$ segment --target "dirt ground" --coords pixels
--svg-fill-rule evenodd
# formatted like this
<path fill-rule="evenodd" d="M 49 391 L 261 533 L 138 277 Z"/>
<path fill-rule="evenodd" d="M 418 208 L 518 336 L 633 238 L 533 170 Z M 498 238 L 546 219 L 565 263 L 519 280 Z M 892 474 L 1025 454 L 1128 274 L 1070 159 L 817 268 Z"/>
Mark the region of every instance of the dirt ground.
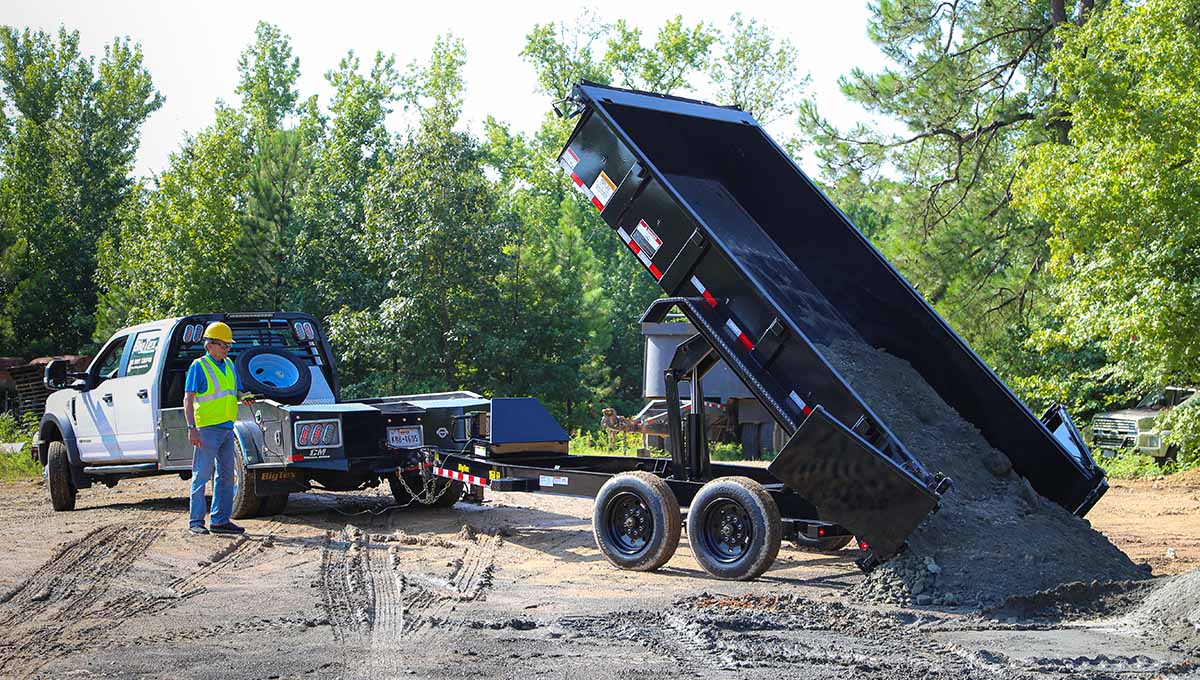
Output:
<path fill-rule="evenodd" d="M 385 509 L 391 499 L 380 492 L 295 495 L 286 515 L 247 521 L 245 538 L 187 535 L 185 481 L 166 477 L 83 491 L 77 512 L 52 513 L 40 483 L 0 484 L 0 521 L 7 553 L 0 561 L 0 677 L 357 678 L 425 677 L 582 678 L 1121 678 L 1190 677 L 1199 669 L 1193 652 L 1141 636 L 1119 617 L 1067 621 L 980 614 L 939 607 L 892 608 L 860 605 L 843 593 L 863 578 L 853 565 L 853 549 L 834 555 L 810 554 L 785 545 L 774 568 L 755 583 L 713 581 L 699 570 L 684 539 L 674 559 L 658 573 L 622 572 L 605 563 L 592 541 L 589 500 L 492 492 L 483 506 L 460 503 L 451 510 Z M 1116 482 L 1089 519 L 1137 561 L 1150 562 L 1156 574 L 1173 574 L 1200 566 L 1200 479 L 1177 482 Z"/>

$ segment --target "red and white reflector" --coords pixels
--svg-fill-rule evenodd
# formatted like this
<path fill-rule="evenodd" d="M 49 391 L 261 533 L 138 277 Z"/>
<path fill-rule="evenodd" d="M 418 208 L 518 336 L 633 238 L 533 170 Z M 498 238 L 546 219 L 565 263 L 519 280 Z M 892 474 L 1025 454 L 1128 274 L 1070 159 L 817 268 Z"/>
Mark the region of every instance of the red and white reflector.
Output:
<path fill-rule="evenodd" d="M 728 319 L 724 327 L 748 350 L 754 350 L 754 344 L 741 328 L 731 319 Z"/>
<path fill-rule="evenodd" d="M 659 268 L 655 265 L 647 254 L 629 234 L 624 228 L 617 227 L 618 234 L 623 241 L 657 280 L 661 280 L 663 274 Z"/>
<path fill-rule="evenodd" d="M 301 454 L 293 454 L 288 457 L 288 462 L 300 462 L 304 460 L 304 456 Z"/>
<path fill-rule="evenodd" d="M 489 486 L 489 479 L 457 471 L 454 471 L 435 466 L 432 470 L 436 475 L 440 476 L 469 484 L 480 486 Z"/>
<path fill-rule="evenodd" d="M 692 284 L 713 309 L 717 307 L 717 302 L 715 298 L 702 283 L 697 277 L 693 276 L 689 278 Z"/>
<path fill-rule="evenodd" d="M 810 414 L 812 410 L 810 406 L 794 391 L 791 391 L 788 396 L 789 398 L 801 411 L 806 416 Z"/>
<path fill-rule="evenodd" d="M 565 152 L 560 156 L 559 161 L 560 165 L 570 174 L 574 174 L 574 170 L 579 161 L 579 157 L 572 149 L 567 148 Z M 582 182 L 577 180 L 580 185 Z"/>

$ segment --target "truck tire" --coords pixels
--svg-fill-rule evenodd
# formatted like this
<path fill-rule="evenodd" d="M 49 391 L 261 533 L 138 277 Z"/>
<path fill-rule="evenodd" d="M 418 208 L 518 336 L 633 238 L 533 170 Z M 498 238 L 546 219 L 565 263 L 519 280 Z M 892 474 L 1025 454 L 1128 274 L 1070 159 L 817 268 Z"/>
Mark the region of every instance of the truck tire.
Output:
<path fill-rule="evenodd" d="M 641 571 L 653 571 L 665 565 L 676 551 L 680 538 L 682 526 L 681 511 L 675 494 L 663 479 L 643 470 L 615 475 L 604 484 L 596 497 L 593 514 L 593 531 L 597 545 L 607 561 L 622 569 Z"/>
<path fill-rule="evenodd" d="M 242 449 L 237 437 L 234 437 L 234 444 L 235 456 L 234 465 L 236 485 L 234 495 L 231 514 L 231 519 L 244 519 L 254 517 L 260 510 L 262 499 L 255 494 L 252 482 L 247 482 L 249 475 Z"/>
<path fill-rule="evenodd" d="M 274 347 L 259 346 L 251 348 L 240 353 L 235 362 L 237 371 L 242 381 L 242 387 L 247 391 L 286 404 L 301 404 L 307 396 L 312 383 L 312 376 L 308 368 L 294 356 L 285 350 Z"/>
<path fill-rule="evenodd" d="M 760 483 L 745 477 L 722 477 L 706 483 L 695 496 L 689 509 L 688 522 L 688 537 L 694 555 L 703 570 L 714 577 L 726 580 L 752 580 L 766 571 L 774 561 L 781 545 L 782 527 L 780 512 L 774 500 Z"/>
<path fill-rule="evenodd" d="M 288 503 L 289 498 L 289 494 L 278 494 L 259 499 L 260 503 L 259 516 L 271 516 L 283 514 Z"/>
<path fill-rule="evenodd" d="M 827 537 L 828 538 L 812 538 L 799 534 L 795 534 L 793 541 L 796 547 L 800 550 L 823 553 L 837 553 L 850 543 L 853 538 L 851 535 Z"/>
<path fill-rule="evenodd" d="M 70 511 L 75 508 L 77 492 L 71 481 L 70 464 L 67 447 L 63 441 L 54 441 L 49 443 L 48 450 L 46 468 L 47 485 L 52 506 L 55 511 Z"/>

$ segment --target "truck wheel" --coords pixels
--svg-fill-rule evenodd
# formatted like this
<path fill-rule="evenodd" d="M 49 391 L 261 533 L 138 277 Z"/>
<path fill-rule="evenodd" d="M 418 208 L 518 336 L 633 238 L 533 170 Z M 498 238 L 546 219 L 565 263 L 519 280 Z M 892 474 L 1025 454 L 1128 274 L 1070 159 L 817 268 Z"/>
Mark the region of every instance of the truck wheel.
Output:
<path fill-rule="evenodd" d="M 281 514 L 285 511 L 289 498 L 289 494 L 277 494 L 260 499 L 260 509 L 258 514 L 261 516 L 272 516 Z"/>
<path fill-rule="evenodd" d="M 782 528 L 780 512 L 774 500 L 760 483 L 745 477 L 722 477 L 706 483 L 694 497 L 688 514 L 688 535 L 693 554 L 704 571 L 717 578 L 728 580 L 751 580 L 761 575 L 775 560 L 781 544 Z"/>
<path fill-rule="evenodd" d="M 456 504 L 462 497 L 466 486 L 461 482 L 442 479 L 435 482 L 435 487 L 440 495 L 429 507 L 442 508 L 449 508 Z"/>
<path fill-rule="evenodd" d="M 235 435 L 234 440 L 235 456 L 234 465 L 236 484 L 231 515 L 231 519 L 244 519 L 254 517 L 259 511 L 262 500 L 254 492 L 253 483 L 249 481 L 249 473 L 245 466 L 245 461 L 242 449 Z"/>
<path fill-rule="evenodd" d="M 823 538 L 811 538 L 800 534 L 796 534 L 793 540 L 796 547 L 801 550 L 824 553 L 837 553 L 852 541 L 853 536 L 849 535 Z"/>
<path fill-rule="evenodd" d="M 666 564 L 675 552 L 680 538 L 682 523 L 680 508 L 674 493 L 664 480 L 648 472 L 636 471 L 616 475 L 604 484 L 596 497 L 593 514 L 593 530 L 597 545 L 607 560 L 619 568 L 638 571 L 652 571 Z"/>
<path fill-rule="evenodd" d="M 75 508 L 77 492 L 71 481 L 71 473 L 67 447 L 63 441 L 54 441 L 49 444 L 48 451 L 46 469 L 47 482 L 52 506 L 55 511 L 69 511 Z"/>

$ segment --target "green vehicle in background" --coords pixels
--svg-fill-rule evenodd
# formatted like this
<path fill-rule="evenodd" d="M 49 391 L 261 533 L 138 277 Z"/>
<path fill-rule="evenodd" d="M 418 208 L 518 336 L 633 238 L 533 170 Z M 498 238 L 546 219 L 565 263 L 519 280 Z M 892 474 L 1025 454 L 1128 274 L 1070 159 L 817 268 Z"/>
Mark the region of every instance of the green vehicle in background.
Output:
<path fill-rule="evenodd" d="M 1092 421 L 1092 448 L 1099 450 L 1101 456 L 1112 456 L 1122 449 L 1134 450 L 1139 453 L 1162 459 L 1170 458 L 1176 452 L 1164 440 L 1164 436 L 1169 433 L 1158 428 L 1158 416 L 1196 396 L 1197 389 L 1193 387 L 1165 387 L 1146 396 L 1134 408 L 1096 414 Z"/>

